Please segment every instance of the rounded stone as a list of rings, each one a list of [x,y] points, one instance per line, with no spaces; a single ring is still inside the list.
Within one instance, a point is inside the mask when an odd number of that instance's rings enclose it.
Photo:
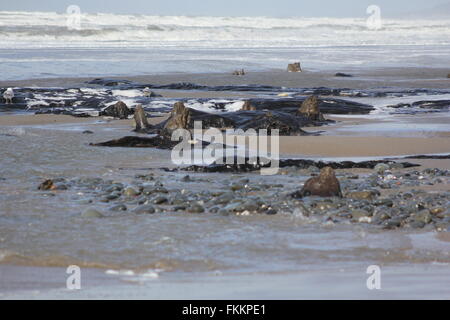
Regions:
[[[126,211],[127,209],[126,205],[122,204],[118,204],[118,205],[113,206],[108,209],[111,211]]]
[[[134,209],[133,212],[137,214],[151,214],[155,213],[155,208],[151,205],[143,205]]]
[[[128,197],[133,197],[138,195],[139,194],[135,189],[131,187],[127,187],[123,192],[124,195]]]
[[[203,206],[196,204],[195,204],[191,205],[191,206],[187,208],[187,212],[192,213],[203,213],[205,210]]]

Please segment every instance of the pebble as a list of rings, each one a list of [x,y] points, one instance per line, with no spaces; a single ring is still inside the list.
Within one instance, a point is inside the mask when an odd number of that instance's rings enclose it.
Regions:
[[[140,214],[151,214],[155,213],[155,207],[154,207],[151,205],[143,205],[138,207],[133,210],[133,213]]]
[[[167,203],[168,201],[167,197],[159,196],[155,198],[150,201],[155,204],[160,204]]]
[[[351,192],[346,195],[346,197],[351,199],[358,200],[364,200],[362,199],[368,200],[372,200],[373,198],[373,193],[369,191],[358,191],[356,192]]]
[[[111,211],[125,211],[127,210],[127,206],[123,204],[120,204],[113,206],[108,209]]]
[[[427,224],[431,222],[431,215],[429,210],[427,209],[423,210],[421,210],[421,211],[414,215],[414,220],[417,221],[422,222],[425,224]]]
[[[127,187],[123,192],[124,195],[128,197],[134,197],[138,195],[140,193],[131,187]]]
[[[204,207],[198,204],[194,204],[192,205],[186,209],[187,212],[192,213],[203,213],[205,211]]]
[[[262,179],[252,174],[244,174],[229,176],[214,177],[210,179],[194,179],[192,174],[181,177],[171,176],[158,176],[156,181],[147,183],[146,178],[125,183],[99,178],[82,178],[70,180],[63,178],[53,178],[50,183],[44,184],[53,188],[59,186],[63,189],[77,190],[73,198],[79,204],[107,202],[112,204],[107,210],[119,212],[130,210],[136,214],[163,212],[204,213],[226,216],[230,215],[281,214],[301,215],[328,225],[356,223],[370,223],[373,227],[391,229],[403,227],[408,228],[444,231],[450,227],[450,192],[441,191],[431,193],[420,187],[436,182],[439,176],[439,183],[449,183],[450,172],[445,170],[426,169],[422,171],[414,170],[392,173],[388,170],[401,168],[397,166],[378,164],[372,173],[357,175],[342,171],[338,175],[345,198],[333,197],[329,198],[309,197],[296,199],[291,196],[293,190],[299,186],[309,175],[304,169],[295,168],[295,174],[288,176]],[[199,190],[195,184],[192,188],[178,189],[180,180],[184,182],[201,181],[205,183]],[[102,212],[92,209],[98,213],[83,212],[81,216],[103,216]],[[395,191],[400,181],[405,191]],[[45,192],[40,195],[58,195],[59,193]],[[390,191],[383,191],[383,199],[380,194],[385,187]],[[316,168],[307,169],[313,174]],[[144,176],[154,179],[154,174]],[[166,188],[161,181],[167,184]],[[299,182],[298,175],[302,177]]]

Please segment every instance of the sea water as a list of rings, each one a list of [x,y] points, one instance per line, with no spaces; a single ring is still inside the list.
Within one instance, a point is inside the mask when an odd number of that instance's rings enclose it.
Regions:
[[[333,70],[340,69],[351,70],[364,68],[409,66],[418,67],[447,67],[450,60],[450,22],[446,20],[401,20],[383,19],[381,28],[375,31],[367,26],[366,17],[356,18],[302,18],[230,17],[149,16],[145,15],[81,14],[78,27],[74,29],[66,24],[71,15],[46,12],[0,12],[0,62],[3,80],[13,80],[49,77],[69,77],[153,74],[172,72],[202,73],[213,72],[230,72],[235,68],[257,71],[285,68],[288,62],[300,61],[307,70]]]

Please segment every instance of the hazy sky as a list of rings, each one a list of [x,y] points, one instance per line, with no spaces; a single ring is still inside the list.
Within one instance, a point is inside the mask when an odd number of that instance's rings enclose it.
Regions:
[[[380,6],[382,14],[386,16],[397,16],[403,13],[420,12],[424,9],[428,9],[440,4],[448,2],[448,0],[347,0],[216,0],[68,0],[43,0],[39,1],[33,0],[0,0],[0,10],[41,11],[49,11],[64,12],[68,5],[78,5],[83,12],[96,12],[132,14],[167,15],[198,15],[229,16],[317,16],[340,17],[352,17],[365,16],[367,6],[373,4]]]

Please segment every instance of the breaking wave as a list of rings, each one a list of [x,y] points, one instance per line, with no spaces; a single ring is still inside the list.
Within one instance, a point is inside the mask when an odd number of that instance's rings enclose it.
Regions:
[[[17,47],[39,47],[84,46],[95,47],[132,45],[136,46],[193,45],[204,47],[215,47],[219,45],[223,47],[282,47],[305,46],[350,45],[409,45],[414,44],[435,45],[450,44],[450,20],[383,20],[383,27],[379,30],[369,30],[366,25],[366,17],[356,18],[279,18],[257,17],[210,17],[164,16],[97,14],[80,14],[80,30],[69,30],[66,25],[70,15],[47,12],[0,12],[0,42],[2,48]]]

